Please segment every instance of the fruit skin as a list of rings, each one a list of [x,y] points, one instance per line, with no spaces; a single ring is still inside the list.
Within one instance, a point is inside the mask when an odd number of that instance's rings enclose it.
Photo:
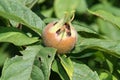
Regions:
[[[43,41],[45,45],[45,46],[50,47],[56,48],[57,49],[57,53],[62,54],[68,53],[71,49],[73,49],[75,44],[77,40],[77,33],[75,29],[71,26],[70,25],[71,31],[70,29],[71,33],[71,36],[67,36],[66,34],[68,33],[66,33],[67,31],[65,27],[67,27],[64,25],[61,27],[65,28],[65,32],[63,32],[64,34],[61,38],[61,35],[58,35],[56,32],[59,28],[54,31],[51,31],[52,27],[53,29],[55,25],[55,22],[52,22],[48,24],[44,29],[42,35]]]

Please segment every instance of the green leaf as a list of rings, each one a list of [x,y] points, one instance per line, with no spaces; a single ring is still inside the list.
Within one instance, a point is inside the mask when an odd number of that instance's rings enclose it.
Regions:
[[[70,80],[65,70],[58,59],[54,60],[54,61],[52,65],[52,70],[57,73],[58,73],[61,79],[64,80]]]
[[[106,37],[100,34],[94,30],[89,27],[85,26],[79,24],[73,23],[73,27],[75,28],[78,33],[78,37],[81,36],[80,37],[91,38],[102,38],[102,39],[106,38]],[[79,40],[79,38],[78,38],[78,42]]]
[[[68,75],[70,79],[71,80],[72,80],[73,72],[73,64],[70,58],[71,57],[68,57],[64,55],[60,56],[59,54],[60,61],[63,67]]]
[[[91,69],[84,64],[82,64],[79,62],[74,62],[73,60],[74,70],[72,80],[100,80],[97,73],[92,71]]]
[[[32,6],[39,0],[17,0],[19,1],[23,4],[30,8],[34,7]]]
[[[44,27],[44,24],[42,20],[34,13],[29,9],[20,3],[19,1],[15,0],[0,0],[0,16],[1,16],[7,19],[12,20],[16,22],[20,23],[27,26],[27,27],[31,29],[40,35],[43,27]]]
[[[37,39],[39,38],[35,38],[29,37],[18,30],[14,28],[2,27],[4,28],[0,28],[0,42],[6,42],[13,43],[13,44],[18,46],[27,45],[34,43],[40,40]]]
[[[76,10],[78,13],[82,13],[86,12],[88,7],[87,6],[87,1],[85,0],[79,0]]]
[[[113,79],[111,80],[118,80],[113,74]]]
[[[4,44],[0,44],[0,66],[2,66],[7,58],[10,57],[9,52],[5,50],[8,48],[9,43],[2,43]]]
[[[100,80],[114,80],[112,78],[112,74],[106,71],[101,71],[99,77],[100,75]]]
[[[120,36],[118,35],[120,35],[120,31],[119,28],[115,27],[114,26],[114,25],[101,19],[97,19],[97,26],[99,26],[99,32],[106,36],[108,38],[114,40],[120,40]]]
[[[33,67],[31,75],[32,80],[41,80],[39,79],[44,80],[45,80],[44,77],[44,75],[41,69],[38,67],[34,65],[33,66]]]
[[[87,27],[82,26],[77,24],[73,24],[73,25],[77,31],[78,32],[85,32],[94,34],[98,35],[99,34],[95,31]]]
[[[49,80],[51,65],[55,55],[56,49],[50,48],[44,48],[39,45],[35,45],[37,46],[31,46],[27,47],[27,49],[23,51],[20,52],[24,55],[22,56],[18,56],[14,57],[11,59],[6,60],[5,64],[4,65],[2,73],[1,80],[17,80],[15,79],[20,80],[40,80],[38,79],[45,80]]]
[[[117,7],[113,6],[109,3],[107,2],[106,4],[106,1],[103,5],[103,3],[97,4],[92,6],[91,10],[94,11],[99,10],[103,10],[111,13],[117,16],[120,16],[119,12],[120,14],[120,9]]]
[[[56,53],[56,49],[47,47],[43,48],[42,48],[37,55],[38,60],[36,61],[38,62],[35,62],[37,65],[42,71],[44,75],[44,80],[49,80],[51,68],[52,63],[54,59],[54,57]]]
[[[49,8],[51,9],[43,10],[42,9],[41,14],[46,17],[51,17],[53,12],[53,8]]]
[[[42,3],[46,1],[44,0],[38,0],[38,3]]]
[[[83,12],[84,12],[86,8],[86,4],[84,0],[75,0],[77,1],[71,0],[55,0],[54,6],[55,10],[56,16],[59,18],[63,17],[66,11],[69,12],[70,12],[77,9],[77,7],[81,7],[78,5],[80,5],[85,9],[78,8],[79,13],[80,11]]]
[[[22,51],[23,56],[16,56],[10,59],[7,59],[4,65],[2,72],[1,80],[17,80],[15,79],[20,80],[30,80],[30,78],[32,71],[35,58],[37,54],[41,48],[41,46],[29,46],[31,47],[26,47],[28,48],[24,51]]]
[[[80,52],[86,49],[90,48],[91,49],[95,49],[106,52],[107,53],[117,57],[120,57],[120,49],[119,51],[120,46],[120,42],[118,41],[109,40],[95,39],[83,39],[78,43],[81,43],[76,46],[78,47],[79,45],[80,49],[79,52],[80,50]]]
[[[44,22],[47,24],[51,22],[56,22],[60,20],[56,18],[46,18],[45,17]]]
[[[90,13],[99,17],[115,25],[120,29],[120,17],[112,15],[112,14],[102,10],[98,10],[94,12],[93,11],[89,11]]]
[[[111,73],[113,72],[114,68],[113,64],[112,63],[110,60],[106,59],[107,64]]]

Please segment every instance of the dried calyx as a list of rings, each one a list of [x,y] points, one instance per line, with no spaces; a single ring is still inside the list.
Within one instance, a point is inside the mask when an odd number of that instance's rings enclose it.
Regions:
[[[71,36],[71,32],[70,25],[66,23],[63,25],[66,25],[62,27],[56,31],[56,34],[59,35],[64,32],[68,33],[67,34],[66,36],[70,37]]]

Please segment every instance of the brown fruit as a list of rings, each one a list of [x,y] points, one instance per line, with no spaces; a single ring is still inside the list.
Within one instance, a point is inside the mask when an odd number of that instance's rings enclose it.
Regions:
[[[57,23],[53,22],[48,24],[44,29],[42,35],[45,46],[50,47],[56,48],[57,49],[57,53],[62,54],[69,52],[72,48],[73,49],[74,46],[77,40],[77,33],[75,29],[73,29],[75,28],[71,26],[71,23],[66,23],[62,25],[62,21],[60,21]]]

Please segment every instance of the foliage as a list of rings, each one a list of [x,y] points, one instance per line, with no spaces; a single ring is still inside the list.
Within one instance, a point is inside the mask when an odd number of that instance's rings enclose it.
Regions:
[[[0,80],[57,80],[112,80],[119,80],[120,78],[120,35],[120,9],[119,0],[49,0],[0,0],[0,57],[1,75]],[[43,28],[50,22],[57,21],[64,16],[65,11],[71,11],[75,9],[75,17],[72,23],[78,33],[78,39],[74,49],[70,51],[70,53],[62,55],[56,54],[56,49],[51,47],[45,47],[43,44],[42,36],[41,36]]]

